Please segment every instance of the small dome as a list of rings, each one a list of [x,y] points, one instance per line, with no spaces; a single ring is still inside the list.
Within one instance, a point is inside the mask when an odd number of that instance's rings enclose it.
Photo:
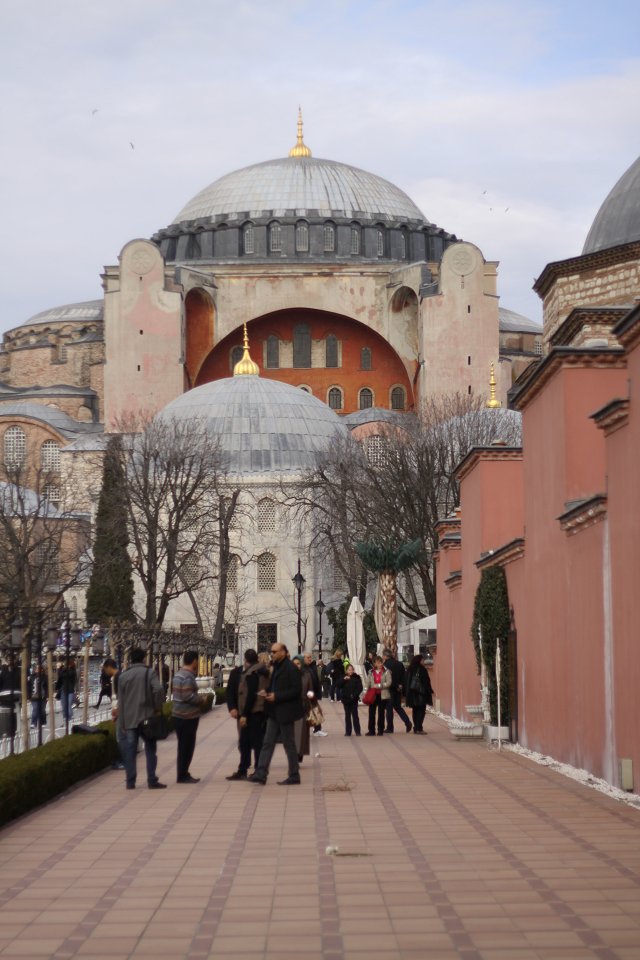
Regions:
[[[598,211],[588,235],[582,253],[587,254],[640,240],[640,156],[622,176],[613,188]]]
[[[220,438],[227,468],[231,474],[289,473],[314,467],[317,453],[327,448],[336,432],[346,432],[338,416],[324,403],[312,395],[298,388],[282,382],[250,375],[244,375],[214,381],[192,389],[167,405],[160,414],[162,418],[194,419],[205,422],[211,435]]]
[[[48,309],[33,316],[26,322],[30,324],[59,322],[102,321],[103,317],[104,301],[101,299],[70,304]]]

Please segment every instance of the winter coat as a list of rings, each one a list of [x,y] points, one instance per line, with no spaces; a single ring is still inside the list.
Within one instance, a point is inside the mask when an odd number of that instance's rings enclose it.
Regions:
[[[278,723],[291,723],[303,716],[302,692],[302,681],[301,672],[290,659],[285,659],[279,663],[274,664],[273,670],[270,680],[268,692],[275,694],[275,702],[265,702],[265,715],[269,718],[275,719]]]
[[[376,692],[380,692],[382,701],[387,700],[391,698],[390,687],[391,687],[392,679],[390,671],[385,668],[382,673],[382,688],[376,688],[373,669],[366,677],[364,689],[374,688]]]
[[[428,671],[423,665],[418,665],[417,667],[411,668],[407,671],[406,678],[406,705],[411,708],[414,707],[431,706],[433,702],[433,692]]]
[[[344,682],[342,688],[342,703],[357,703],[363,690],[362,680],[358,674],[354,673],[351,677],[345,676]]]
[[[295,721],[294,728],[294,735],[298,756],[308,756],[310,753],[310,728],[307,721],[307,717],[311,704],[316,702],[307,697],[308,691],[313,692],[313,683],[311,675],[311,671],[303,667],[301,671],[301,699],[304,715]]]
[[[384,663],[385,670],[389,671],[391,675],[391,691],[396,692],[406,690],[405,683],[405,669],[403,664],[393,657],[388,657]]]

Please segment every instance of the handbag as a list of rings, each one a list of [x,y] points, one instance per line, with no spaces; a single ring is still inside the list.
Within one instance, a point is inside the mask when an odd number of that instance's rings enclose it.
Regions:
[[[166,739],[169,734],[169,728],[167,720],[163,713],[157,713],[143,720],[140,726],[140,734],[145,741],[151,742]],[[148,700],[150,706],[152,703],[150,673],[151,668],[147,667],[147,677],[146,675]]]
[[[376,702],[377,692],[373,687],[369,687],[365,692],[362,698],[363,704],[368,706],[372,705]]]
[[[324,719],[323,712],[318,704],[314,704],[309,711],[306,718],[307,723],[311,726],[321,726]]]

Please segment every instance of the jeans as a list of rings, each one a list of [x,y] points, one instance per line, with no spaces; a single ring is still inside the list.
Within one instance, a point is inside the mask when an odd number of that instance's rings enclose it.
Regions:
[[[376,730],[376,713],[377,715],[377,732],[380,736],[384,733],[385,715],[385,706],[388,701],[382,700],[381,694],[378,694],[374,703],[369,705],[368,730],[369,734],[375,734]]]
[[[75,696],[74,692],[65,693],[63,689],[60,696],[60,700],[62,708],[63,718],[70,721],[73,717],[73,704]]]
[[[361,733],[358,711],[358,702],[357,700],[353,702],[347,702],[343,701],[343,706],[345,718],[345,731],[346,735],[350,736],[352,732],[352,725],[358,737]]]
[[[247,773],[251,763],[252,751],[254,756],[254,767],[257,768],[264,740],[265,732],[265,719],[263,711],[249,715],[247,725],[240,728],[239,739],[240,762],[239,763],[238,772],[243,773]]]
[[[271,717],[267,719],[265,736],[255,772],[256,777],[266,780],[276,743],[279,735],[288,760],[288,776],[293,779],[299,779],[299,768],[298,755],[294,737],[294,723],[280,723]]]
[[[394,719],[393,715],[395,711],[403,722],[409,731],[412,726],[411,721],[402,706],[401,698],[401,694],[399,690],[390,690],[390,698],[386,702],[386,726],[387,732],[394,732]]]
[[[137,773],[137,750],[140,733],[138,728],[126,730],[120,730],[118,734],[118,743],[126,775],[127,786],[135,786]],[[156,774],[157,762],[157,743],[153,741],[144,741],[147,771],[147,783],[151,784],[159,781]]]
[[[184,780],[190,773],[190,764],[192,760],[195,749],[197,731],[199,722],[199,717],[193,718],[187,718],[173,717],[177,739],[177,782]]]
[[[46,717],[46,701],[44,700],[40,701],[36,700],[31,702],[31,725],[36,728],[39,724],[42,726],[46,725],[47,718]]]

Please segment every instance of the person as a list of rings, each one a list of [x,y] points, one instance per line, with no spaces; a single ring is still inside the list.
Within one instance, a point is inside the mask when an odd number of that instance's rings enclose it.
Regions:
[[[117,666],[115,660],[108,658],[104,661],[101,671],[100,678],[100,693],[94,709],[99,709],[102,699],[107,697],[112,703],[113,699],[112,679],[117,673]]]
[[[278,785],[296,785],[300,783],[298,758],[294,736],[294,722],[302,717],[303,711],[301,694],[302,686],[301,673],[290,660],[287,647],[280,643],[274,643],[271,648],[271,656],[273,668],[265,696],[265,714],[267,718],[265,737],[255,772],[246,779],[253,783],[266,784],[270,766],[277,739],[281,739],[288,761],[288,775],[286,779],[278,781]]]
[[[331,691],[330,695],[332,701],[340,701],[341,695],[342,684],[344,677],[344,668],[342,650],[337,650],[332,659],[329,668],[331,680]]]
[[[303,656],[299,654],[292,658],[293,663],[301,672],[301,700],[303,713],[302,717],[296,720],[294,724],[294,735],[299,763],[303,763],[303,758],[310,755],[310,729],[307,717],[312,704],[317,704],[317,701],[310,672],[306,667]]]
[[[323,694],[319,670],[312,653],[308,652],[304,654],[304,668],[309,671],[313,688],[314,695],[316,702],[322,699]],[[322,728],[322,723],[313,726],[313,736],[324,737],[328,735]]]
[[[190,772],[190,766],[194,753],[201,709],[206,699],[198,693],[196,678],[198,671],[199,657],[197,651],[189,650],[183,654],[182,667],[173,675],[172,686],[172,711],[177,739],[177,775],[176,782],[180,784],[191,784],[198,783],[200,779],[192,776]]]
[[[30,675],[28,681],[28,697],[31,703],[31,726],[36,727],[46,725],[47,720],[46,711],[48,692],[48,680],[42,664],[37,664],[35,668]]]
[[[342,689],[342,701],[345,719],[345,736],[351,736],[353,727],[356,736],[361,736],[361,730],[358,713],[359,698],[363,690],[362,680],[351,663],[346,671]]]
[[[221,688],[223,685],[223,680],[224,674],[222,665],[218,663],[219,664],[214,664],[212,678],[214,688]],[[241,668],[235,668],[233,669],[241,670]]]
[[[59,698],[61,702],[63,717],[65,721],[70,721],[73,716],[73,708],[76,692],[77,676],[75,660],[70,658],[67,665],[62,665],[59,671],[56,682],[56,694],[59,694]]]
[[[225,778],[230,781],[247,779],[248,772],[251,762],[252,752],[254,757],[254,769],[257,765],[264,738],[265,724],[265,698],[259,691],[267,691],[269,680],[269,670],[260,662],[258,654],[254,649],[248,648],[244,654],[244,664],[239,676],[236,705],[238,725],[238,747],[240,754],[240,761],[237,771]]]
[[[131,652],[131,666],[119,674],[118,683],[118,705],[111,711],[117,722],[117,739],[125,769],[127,789],[135,789],[137,773],[137,750],[142,722],[161,710],[163,701],[163,690],[157,674],[144,664],[145,652],[139,648],[134,648]],[[144,740],[147,774],[147,784],[149,789],[165,789],[167,785],[160,782],[156,774],[157,764],[157,745],[155,741]]]
[[[402,695],[405,682],[405,669],[402,663],[393,657],[390,650],[386,649],[383,651],[385,668],[391,675],[390,697],[386,702],[386,733],[394,733],[394,711],[405,724],[406,732],[410,733],[412,729],[412,723],[402,705]]]
[[[382,657],[376,655],[372,670],[365,678],[365,689],[373,688],[376,695],[375,701],[369,705],[368,726],[367,736],[375,736],[377,727],[378,736],[383,736],[385,728],[385,714],[386,704],[390,698],[390,688],[392,680],[390,671],[385,669]]]
[[[368,651],[366,659],[364,665],[366,673],[370,673],[373,668],[373,664],[374,654],[370,651]]]
[[[412,658],[406,673],[406,706],[412,709],[413,727],[413,734],[426,735],[423,726],[427,705],[431,706],[433,702],[433,691],[428,671],[424,665],[423,655],[419,653]]]
[[[323,696],[331,700],[331,662],[320,661],[321,667],[321,681],[323,692]]]

